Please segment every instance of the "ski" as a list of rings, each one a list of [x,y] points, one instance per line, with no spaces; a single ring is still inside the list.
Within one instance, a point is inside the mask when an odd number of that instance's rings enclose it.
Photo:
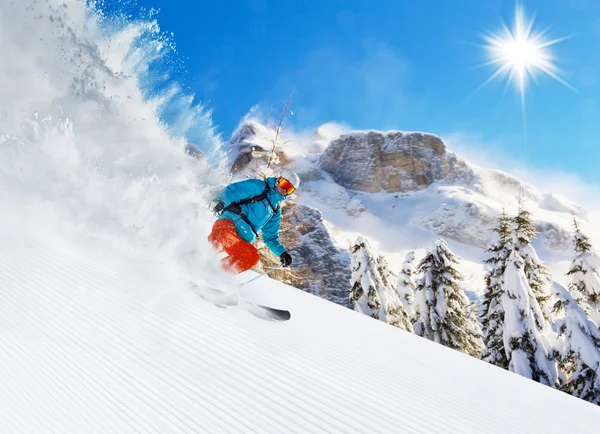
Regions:
[[[244,300],[242,303],[247,311],[259,318],[267,320],[278,321],[287,321],[291,319],[291,314],[289,310],[275,308],[255,303],[249,302]]]
[[[211,302],[216,306],[220,308],[234,307],[235,306],[242,308],[258,318],[270,321],[287,321],[292,318],[290,311],[284,309],[280,309],[252,302],[242,299],[236,294],[223,291],[204,285],[199,285],[191,282],[191,286],[195,293],[205,300]]]

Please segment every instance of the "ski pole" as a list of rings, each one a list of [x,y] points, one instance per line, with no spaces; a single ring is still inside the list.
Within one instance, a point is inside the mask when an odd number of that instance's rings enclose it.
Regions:
[[[239,285],[240,287],[252,282],[255,280],[259,279],[259,278],[267,275],[276,270],[284,268],[282,266],[279,266],[275,267],[266,269],[266,271],[259,275]]]

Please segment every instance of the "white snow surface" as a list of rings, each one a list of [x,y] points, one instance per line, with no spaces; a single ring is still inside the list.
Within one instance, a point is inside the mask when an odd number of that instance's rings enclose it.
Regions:
[[[221,309],[195,295],[174,264],[156,262],[145,251],[125,252],[110,242],[90,239],[66,226],[45,224],[42,219],[17,219],[3,212],[0,224],[0,385],[0,422],[5,433],[151,432],[262,432],[376,432],[380,433],[471,432],[597,432],[598,407],[283,284],[262,277],[241,291],[247,298],[292,310],[292,320],[283,323],[264,321],[239,308]],[[248,271],[237,280],[249,279],[254,273]],[[368,410],[368,420],[361,417]]]

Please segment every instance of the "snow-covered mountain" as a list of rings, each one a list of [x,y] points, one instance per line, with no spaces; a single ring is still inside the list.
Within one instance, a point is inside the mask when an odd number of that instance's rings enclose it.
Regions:
[[[516,212],[517,198],[521,192],[526,199],[526,206],[533,215],[539,235],[534,244],[541,258],[548,263],[556,281],[563,283],[567,264],[572,258],[572,220],[574,215],[581,221],[588,233],[594,234],[598,231],[589,221],[584,208],[550,192],[545,192],[505,172],[477,166],[449,151],[441,138],[431,134],[394,131],[346,131],[326,125],[309,135],[288,132],[276,145],[277,167],[288,166],[300,172],[303,183],[295,202],[306,207],[306,213],[294,212],[296,222],[306,220],[321,231],[319,240],[337,247],[308,253],[305,241],[295,245],[301,264],[323,262],[349,273],[349,257],[343,254],[359,234],[367,237],[378,251],[389,259],[394,271],[398,272],[405,254],[413,249],[422,255],[438,235],[450,241],[453,250],[465,260],[458,266],[466,279],[465,287],[471,298],[476,299],[483,289],[483,260],[492,235],[490,229],[503,208],[510,214]],[[246,120],[237,130],[228,146],[229,163],[238,178],[253,176],[263,167],[273,146],[274,130],[256,121]],[[339,303],[341,294],[348,290],[346,281],[338,279],[327,285],[328,294],[321,288],[314,292]]]

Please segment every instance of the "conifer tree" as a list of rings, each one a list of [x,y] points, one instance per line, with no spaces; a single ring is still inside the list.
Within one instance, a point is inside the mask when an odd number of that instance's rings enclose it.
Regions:
[[[481,318],[483,333],[484,350],[481,359],[508,370],[509,363],[504,346],[504,311],[501,299],[504,289],[503,277],[506,267],[506,262],[510,251],[511,233],[511,220],[503,210],[502,214],[498,217],[496,226],[491,230],[496,233],[497,239],[486,251],[490,254],[484,262],[490,268],[485,277],[485,290],[483,298]]]
[[[574,243],[575,257],[566,276],[570,277],[569,289],[572,294],[579,293],[581,297],[588,304],[592,310],[590,313],[594,321],[600,325],[600,285],[600,259],[593,249],[588,237],[582,232],[576,219],[574,217],[573,227],[575,231],[574,238]]]
[[[351,280],[350,301],[354,304],[355,310],[379,320],[379,313],[381,305],[376,287],[376,283],[370,272],[370,260],[372,256],[368,242],[359,236],[351,249],[351,263],[352,271]]]
[[[376,262],[378,271],[382,279],[383,284],[390,289],[394,287],[393,283],[396,278],[394,274],[391,270],[387,261],[383,255],[378,255]]]
[[[578,290],[570,292],[555,284],[555,294],[558,300],[554,306],[554,310],[557,316],[556,325],[563,344],[560,348],[559,355],[561,365],[566,373],[567,379],[561,386],[561,390],[580,398],[596,404],[600,404],[600,332],[597,326],[591,319],[589,315],[591,308]]]
[[[391,270],[387,261],[382,255],[379,255],[376,262],[378,271],[385,289],[384,293],[379,296],[387,301],[384,302],[387,316],[387,322],[392,325],[396,326],[408,331],[413,332],[411,320],[409,315],[394,289],[394,283],[397,278]]]
[[[438,239],[434,247],[419,264],[419,271],[423,273],[423,277],[419,280],[415,295],[415,321],[413,325],[415,333],[431,340],[466,353],[475,357],[479,357],[482,349],[481,332],[479,325],[469,313],[470,303],[459,283],[463,278],[454,266],[459,262],[457,257],[450,251],[444,240]]]
[[[541,317],[535,317],[536,323],[541,331],[549,327],[548,321],[551,321],[551,308],[549,301],[551,296],[549,286],[551,282],[550,275],[548,268],[544,262],[540,260],[534,248],[531,243],[538,233],[535,228],[531,214],[525,207],[525,201],[522,190],[518,198],[518,214],[513,218],[514,231],[516,236],[515,245],[523,261],[523,267],[525,275],[542,313]]]
[[[375,260],[368,241],[362,237],[358,237],[351,249],[351,257],[352,273],[351,280],[350,301],[354,303],[355,310],[392,325],[412,332],[412,325],[402,305],[395,292],[385,284],[381,272],[388,281],[392,276],[386,261],[382,256]]]
[[[573,240],[575,256],[567,273],[569,280],[567,290],[556,284],[554,290],[557,301],[554,306],[554,312],[557,316],[556,325],[561,345],[560,344],[557,358],[566,376],[560,387],[563,391],[596,404],[600,404],[600,332],[597,327],[600,322],[600,313],[597,309],[598,301],[598,290],[600,286],[600,279],[595,267],[600,261],[593,249],[588,237],[583,232],[574,216],[573,220],[574,236]]]
[[[552,348],[542,334],[537,323],[542,314],[524,272],[524,261],[515,245],[517,241],[515,239],[508,255],[502,279],[503,290],[500,299],[504,313],[503,332],[504,347],[509,364],[509,370],[523,376],[553,387],[557,379],[557,369]]]
[[[414,265],[415,257],[415,252],[413,251],[408,252],[402,265],[402,267],[397,279],[396,290],[405,310],[412,320],[414,313],[413,303],[416,286],[414,279],[415,269]]]

